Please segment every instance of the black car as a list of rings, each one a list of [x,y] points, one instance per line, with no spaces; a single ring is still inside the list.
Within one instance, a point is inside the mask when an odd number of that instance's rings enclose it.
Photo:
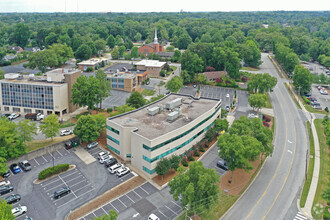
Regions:
[[[31,164],[26,160],[19,162],[19,165],[23,171],[30,171],[31,169]]]
[[[4,199],[6,200],[7,204],[12,204],[17,202],[21,200],[21,196],[18,194],[13,194],[9,196]]]
[[[0,195],[2,195],[13,191],[14,187],[11,185],[7,185],[5,186],[1,186],[0,189]]]
[[[12,174],[16,174],[20,172],[21,170],[19,166],[15,163],[11,165],[10,166],[10,170],[14,173]]]
[[[70,193],[71,191],[69,187],[63,187],[54,192],[54,198],[57,199],[61,197]]]
[[[75,147],[79,145],[79,139],[77,138],[75,138],[65,143],[65,148],[68,150],[72,148],[73,147]]]
[[[107,168],[114,165],[118,163],[117,159],[115,158],[111,158],[107,160],[104,162],[105,167],[107,167]]]
[[[2,114],[1,117],[3,117],[7,118],[12,114],[6,113],[4,114]]]
[[[224,170],[228,171],[228,167],[226,161],[222,160],[221,158],[219,161],[218,159],[217,165],[218,167]]]
[[[9,177],[11,175],[9,170],[5,173],[1,174],[2,177],[5,178]]]

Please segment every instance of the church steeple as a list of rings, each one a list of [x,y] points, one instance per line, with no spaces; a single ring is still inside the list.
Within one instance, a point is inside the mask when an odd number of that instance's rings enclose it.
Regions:
[[[154,44],[158,44],[157,31],[157,29],[155,29],[155,33]]]

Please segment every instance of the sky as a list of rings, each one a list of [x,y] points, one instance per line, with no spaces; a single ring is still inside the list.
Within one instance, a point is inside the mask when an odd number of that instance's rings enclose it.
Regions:
[[[280,10],[289,11],[309,11],[330,10],[330,0],[278,0],[274,1],[268,0],[153,0],[102,0],[0,0],[0,12],[165,12],[194,11],[276,11]]]

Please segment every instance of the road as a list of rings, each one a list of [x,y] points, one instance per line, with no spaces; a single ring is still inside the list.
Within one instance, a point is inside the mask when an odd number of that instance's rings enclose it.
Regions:
[[[296,203],[298,193],[299,194],[304,181],[306,165],[307,139],[307,132],[305,124],[306,119],[291,98],[284,85],[285,80],[281,79],[266,54],[262,54],[262,63],[260,72],[267,72],[278,78],[278,82],[274,90],[270,95],[274,111],[275,119],[274,153],[268,158],[258,176],[250,187],[241,198],[222,219],[242,219],[246,220],[271,219],[286,219],[291,218],[297,210]]]

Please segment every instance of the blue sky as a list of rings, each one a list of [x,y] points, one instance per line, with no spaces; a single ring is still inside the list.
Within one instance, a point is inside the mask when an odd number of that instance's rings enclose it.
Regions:
[[[274,1],[260,0],[205,0],[201,1],[195,0],[167,0],[163,1],[141,0],[123,0],[119,1],[109,0],[0,0],[0,12],[162,12],[177,12],[181,10],[188,11],[263,11],[286,10],[295,10],[299,11],[306,10],[330,10],[330,1],[324,0],[315,0],[311,1],[303,0],[278,0]]]

